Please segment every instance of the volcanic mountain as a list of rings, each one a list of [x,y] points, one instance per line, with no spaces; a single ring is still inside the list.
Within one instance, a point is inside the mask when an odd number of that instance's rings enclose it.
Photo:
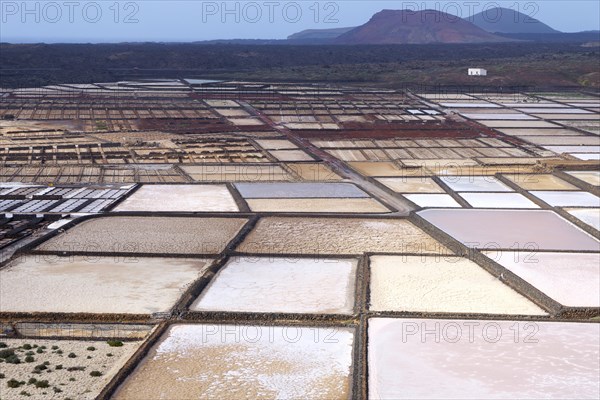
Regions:
[[[417,44],[440,43],[471,43],[502,42],[511,41],[511,39],[497,36],[485,31],[471,23],[456,16],[434,10],[415,11],[409,10],[384,10],[375,14],[367,23],[339,36],[333,42],[339,44]]]
[[[529,16],[514,10],[505,8],[492,8],[469,17],[465,19],[471,22],[475,25],[488,32],[493,33],[518,34],[558,34],[560,32],[538,20]]]

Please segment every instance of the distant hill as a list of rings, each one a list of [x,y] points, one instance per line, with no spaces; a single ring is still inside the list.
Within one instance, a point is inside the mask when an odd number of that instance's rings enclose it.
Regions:
[[[580,43],[600,41],[600,31],[583,31],[585,32],[565,33],[511,33],[498,33],[498,35],[518,40],[552,43]]]
[[[349,31],[334,39],[333,43],[340,44],[418,44],[441,43],[471,43],[504,42],[514,40],[509,38],[502,37],[489,33],[467,21],[455,16],[434,10],[417,11],[407,10],[383,10],[375,15],[365,24]]]
[[[318,29],[305,30],[291,35],[286,38],[289,40],[321,40],[332,39],[336,38],[345,33],[355,28],[356,27],[348,27],[344,28]]]
[[[482,29],[491,33],[526,34],[557,34],[561,33],[540,21],[527,15],[511,9],[503,8],[492,8],[474,15],[466,19]]]

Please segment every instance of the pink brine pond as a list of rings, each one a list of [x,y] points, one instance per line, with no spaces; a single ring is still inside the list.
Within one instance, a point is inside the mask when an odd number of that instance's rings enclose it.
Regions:
[[[418,213],[423,218],[470,248],[487,249],[559,250],[584,251],[600,251],[600,242],[593,237],[553,212],[544,210],[495,210],[473,209],[441,209],[437,210],[425,210]]]
[[[397,319],[375,318],[369,320],[368,360],[369,364],[369,399],[532,399],[549,398],[598,399],[600,395],[598,380],[600,372],[600,323],[580,323],[517,321]]]

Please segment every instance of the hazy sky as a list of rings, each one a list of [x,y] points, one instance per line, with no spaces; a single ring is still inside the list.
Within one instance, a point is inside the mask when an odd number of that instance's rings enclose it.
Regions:
[[[503,0],[491,1],[378,1],[356,0],[332,1],[270,1],[209,1],[151,0],[129,1],[103,0],[90,1],[66,0],[46,1],[0,0],[0,40],[7,42],[109,42],[132,41],[188,41],[241,38],[282,39],[303,29],[357,26],[368,21],[373,14],[383,9],[436,9],[465,18],[473,14],[499,5],[517,10],[541,20],[556,29],[567,32],[600,29],[600,2],[596,0],[582,1],[559,0],[527,1]]]

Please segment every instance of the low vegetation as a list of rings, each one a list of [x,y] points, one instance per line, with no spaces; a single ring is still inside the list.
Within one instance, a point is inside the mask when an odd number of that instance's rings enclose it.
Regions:
[[[406,85],[457,85],[594,86],[599,87],[598,67],[599,47],[585,47],[578,43],[520,43],[461,44],[342,46],[323,45],[307,46],[281,45],[251,45],[231,44],[224,46],[201,44],[83,44],[23,45],[1,44],[0,68],[7,72],[2,75],[1,87],[41,86],[50,84],[108,82],[137,78],[192,78],[291,81],[362,84],[397,88]],[[466,68],[474,65],[487,67],[490,75],[484,80],[466,76]],[[104,129],[103,122],[99,121],[98,130]]]
[[[115,340],[110,343],[97,341],[92,343],[84,341],[55,341],[56,345],[47,339],[36,343],[27,343],[19,339],[8,339],[0,348],[0,359],[3,363],[0,369],[0,399],[16,399],[24,397],[68,399],[93,398],[104,383],[104,379],[111,367],[128,351],[124,348],[114,350],[114,360],[110,359],[108,355],[111,347],[120,347],[124,346],[123,342]],[[11,363],[20,365],[6,365]]]

